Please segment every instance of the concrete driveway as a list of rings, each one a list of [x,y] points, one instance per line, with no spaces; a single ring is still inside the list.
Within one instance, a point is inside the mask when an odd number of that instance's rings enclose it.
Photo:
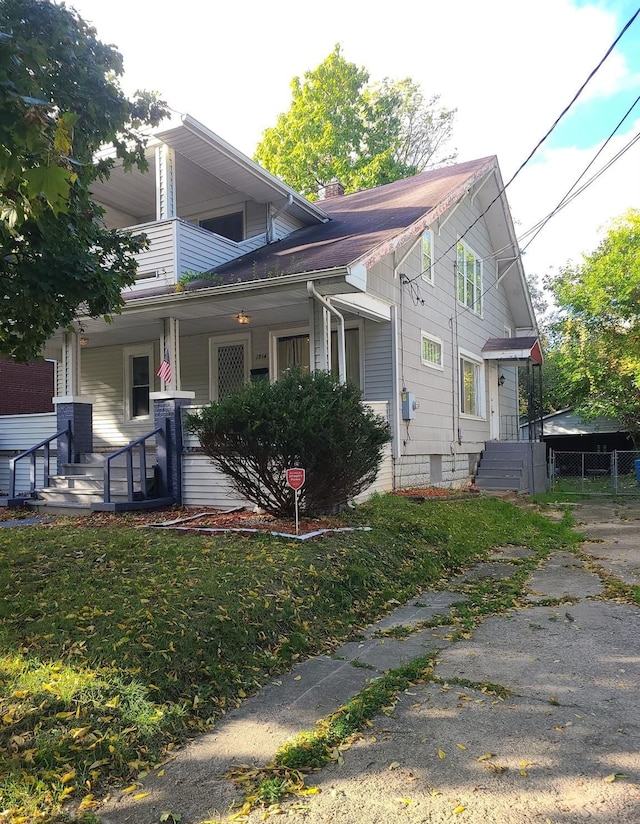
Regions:
[[[336,709],[378,673],[435,648],[439,650],[435,674],[439,682],[417,686],[400,695],[394,710],[380,716],[342,756],[344,763],[334,763],[309,777],[306,785],[319,787],[318,795],[282,803],[278,818],[309,824],[415,824],[458,821],[473,824],[601,824],[640,823],[640,607],[603,598],[603,578],[611,576],[627,584],[640,585],[640,502],[576,504],[576,517],[587,538],[579,555],[557,551],[528,578],[528,606],[485,621],[469,639],[450,643],[444,630],[419,630],[403,640],[382,637],[374,631],[398,624],[406,626],[444,612],[461,596],[454,590],[470,575],[489,578],[510,575],[526,547],[497,548],[494,559],[452,582],[452,592],[424,593],[371,629],[363,640],[345,645],[334,657],[322,656],[300,665],[232,713],[210,734],[193,743],[144,788],[148,795],[136,802],[129,796],[116,797],[100,813],[105,824],[156,824],[165,810],[181,815],[181,824],[227,819],[236,790],[223,774],[235,763],[264,765],[284,740]],[[487,682],[510,691],[505,699],[486,693]],[[241,820],[256,824],[264,819],[264,810],[257,810]]]

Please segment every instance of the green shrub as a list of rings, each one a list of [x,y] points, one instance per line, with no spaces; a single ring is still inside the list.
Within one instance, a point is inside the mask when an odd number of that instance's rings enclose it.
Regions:
[[[376,477],[382,457],[381,449],[391,438],[388,424],[362,404],[359,390],[351,384],[341,384],[327,372],[307,372],[292,370],[275,384],[263,381],[249,385],[187,418],[186,428],[198,436],[203,449],[217,468],[229,477],[234,487],[243,497],[277,516],[291,516],[294,511],[294,494],[284,481],[287,468],[300,467],[306,470],[306,482],[299,495],[300,512],[310,515],[339,511],[352,498],[370,485]]]

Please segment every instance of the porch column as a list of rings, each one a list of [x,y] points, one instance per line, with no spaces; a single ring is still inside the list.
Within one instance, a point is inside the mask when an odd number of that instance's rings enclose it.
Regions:
[[[78,454],[91,453],[93,449],[92,419],[93,397],[81,395],[81,349],[80,336],[74,331],[64,333],[63,338],[61,387],[63,394],[52,399],[56,409],[57,431],[66,430],[70,423],[72,439],[71,445],[66,437],[57,440],[57,458],[58,474],[62,473],[63,464],[76,462]]]
[[[182,462],[183,444],[182,411],[183,407],[192,405],[196,392],[188,391],[150,392],[150,398],[153,402],[155,427],[161,426],[168,419],[167,443],[163,445],[158,443],[158,462],[161,467],[166,457],[167,477],[163,479],[166,485],[166,496],[175,498],[178,503],[182,503]],[[162,449],[166,449],[165,455],[161,454]]]
[[[155,149],[156,183],[156,220],[166,220],[176,216],[175,156],[174,150],[165,144],[162,144]]]
[[[179,338],[179,319],[168,317],[161,320],[162,325],[160,339],[160,357],[162,365],[157,374],[161,378],[161,391],[181,392],[180,361]]]

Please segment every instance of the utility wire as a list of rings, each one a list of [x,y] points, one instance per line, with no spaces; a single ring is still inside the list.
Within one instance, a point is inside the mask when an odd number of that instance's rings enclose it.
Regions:
[[[481,212],[460,236],[455,243],[449,246],[432,264],[435,265],[448,255],[461,239],[465,237],[472,228],[486,215],[489,210],[530,161],[540,147],[548,138],[562,119],[569,111],[592,79],[602,66],[622,37],[640,14],[640,6],[625,24],[613,42],[574,95],[571,101],[567,104],[551,126],[511,177],[501,188],[485,209]],[[422,276],[422,271],[408,281],[411,282]]]
[[[522,247],[506,269],[495,282],[489,285],[479,296],[479,300],[483,299],[486,294],[497,285],[498,281],[502,279],[521,258],[523,253],[550,219],[584,191],[640,140],[640,131],[615,155],[577,190],[568,196],[604,148],[604,144],[564,197],[551,212],[520,237],[518,241],[535,231],[532,238]],[[465,305],[454,312],[456,317],[466,311],[471,311],[471,307]],[[494,255],[512,247],[510,244],[496,251]],[[606,142],[608,143],[615,133],[614,131]],[[633,105],[640,101],[640,96]]]
[[[613,158],[583,186],[578,190],[574,192],[578,184],[586,174],[613,138],[624,122],[631,113],[640,100],[640,94],[615,127],[606,140],[572,185],[558,203],[554,210],[543,219],[535,229],[533,235],[519,252],[523,253],[547,224],[556,214],[597,179],[614,162],[635,143],[639,136],[638,134],[625,146],[621,153],[619,153]],[[530,229],[522,238],[518,238],[519,241],[530,234],[534,230]]]

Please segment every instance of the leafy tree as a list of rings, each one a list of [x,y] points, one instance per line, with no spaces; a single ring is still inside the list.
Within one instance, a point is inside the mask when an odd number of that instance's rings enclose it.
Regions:
[[[275,515],[290,516],[294,513],[294,493],[285,485],[285,470],[299,466],[306,470],[306,480],[299,496],[300,510],[308,515],[335,511],[345,506],[347,501],[368,487],[375,480],[381,461],[381,448],[391,437],[388,425],[362,404],[359,390],[351,384],[340,384],[327,372],[306,373],[299,370],[292,370],[274,384],[264,381],[251,384],[188,417],[186,427],[198,436],[203,449],[216,467],[229,477],[234,487],[243,497]]]
[[[586,257],[582,265],[565,268],[551,286],[560,312],[555,328],[557,356],[572,399],[585,417],[605,415],[615,418],[628,430],[636,446],[640,446],[640,211],[632,210],[613,222],[605,238],[594,252]]]
[[[101,221],[102,209],[91,200],[91,182],[108,177],[113,161],[93,162],[94,153],[104,143],[112,142],[126,166],[145,169],[144,142],[138,131],[140,125],[157,123],[166,111],[154,94],[139,93],[130,101],[117,83],[123,69],[120,53],[97,39],[95,30],[84,22],[75,11],[46,0],[3,0],[0,4],[0,278],[4,295],[0,310],[0,352],[24,360],[36,355],[56,327],[68,325],[80,309],[93,316],[108,315],[122,306],[121,287],[134,282],[136,265],[133,255],[143,247],[146,239],[106,230]]]
[[[446,155],[444,148],[451,136],[455,110],[440,109],[438,95],[426,100],[419,86],[409,79],[394,81],[387,79],[376,85],[369,85],[369,72],[344,59],[338,44],[333,51],[316,69],[306,72],[303,78],[295,77],[292,82],[292,102],[289,110],[279,115],[275,126],[265,130],[255,153],[255,159],[271,172],[308,197],[315,198],[319,188],[336,178],[350,191],[373,187],[415,174],[428,166],[450,162],[455,158],[455,152]]]

